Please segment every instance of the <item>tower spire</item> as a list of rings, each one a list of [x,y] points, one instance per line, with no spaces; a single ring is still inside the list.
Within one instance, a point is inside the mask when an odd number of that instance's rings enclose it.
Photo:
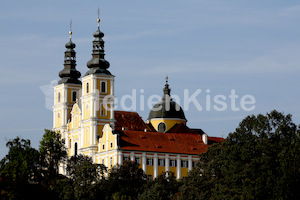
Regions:
[[[100,13],[100,9],[98,7],[98,19],[97,17],[98,28],[96,32],[94,32],[93,37],[94,35],[93,48],[92,58],[91,60],[87,62],[87,67],[91,69],[84,75],[86,76],[92,74],[104,74],[111,75],[111,74],[107,69],[110,65],[108,61],[105,60],[104,55],[105,57],[104,44],[105,43],[104,40],[102,38],[104,37],[104,33],[100,31],[100,16],[99,18]]]
[[[65,47],[68,49],[65,51],[64,64],[64,69],[59,72],[59,77],[60,75],[61,79],[58,83],[59,84],[66,83],[81,84],[81,81],[77,79],[80,78],[81,74],[80,72],[76,70],[76,53],[74,49],[76,46],[72,41],[72,21],[70,21],[70,30],[69,32],[70,38],[69,42],[65,44]]]
[[[98,29],[100,29],[100,8],[98,6],[98,16],[97,20],[98,24]]]

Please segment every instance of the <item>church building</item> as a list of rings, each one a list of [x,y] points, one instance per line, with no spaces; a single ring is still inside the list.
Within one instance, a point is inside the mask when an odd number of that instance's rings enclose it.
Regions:
[[[87,71],[81,78],[81,73],[76,70],[76,58],[75,45],[72,41],[72,33],[70,30],[70,38],[69,42],[65,44],[66,49],[64,60],[64,68],[59,73],[60,80],[54,88],[53,125],[53,130],[60,132],[62,137],[65,141],[69,156],[81,154],[91,157],[95,163],[104,164],[108,169],[117,164],[121,165],[126,161],[136,161],[147,175],[148,179],[153,179],[163,172],[169,171],[173,172],[178,179],[186,176],[189,170],[191,170],[199,159],[199,155],[207,150],[210,145],[214,143],[220,143],[225,139],[217,137],[210,137],[200,129],[192,129],[187,126],[187,120],[182,109],[170,96],[171,90],[166,77],[166,83],[163,89],[163,95],[161,101],[154,105],[150,112],[146,123],[137,112],[119,111],[114,109],[114,81],[115,77],[108,69],[110,66],[109,62],[105,59],[103,34],[100,30],[100,19],[97,19],[98,23],[98,28],[94,35],[92,56],[91,60],[87,62]],[[66,172],[63,165],[60,170],[62,174]]]

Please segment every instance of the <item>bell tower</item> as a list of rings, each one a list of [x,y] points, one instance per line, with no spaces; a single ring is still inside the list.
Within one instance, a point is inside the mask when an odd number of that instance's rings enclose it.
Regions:
[[[109,62],[105,60],[104,46],[104,42],[102,38],[104,37],[104,33],[100,31],[100,20],[98,15],[97,23],[98,21],[98,27],[97,31],[93,33],[94,39],[93,44],[92,59],[86,63],[89,69],[86,73],[82,78],[82,98],[81,96],[82,114],[83,130],[84,140],[82,146],[83,151],[91,155],[97,151],[97,147],[98,139],[103,135],[102,131],[105,124],[110,124],[111,127],[114,127],[114,112],[113,108],[114,86],[114,76],[107,70],[110,66]],[[104,101],[106,99],[109,101]],[[99,10],[98,13],[99,16]]]
[[[53,118],[53,131],[59,131],[64,138],[67,130],[67,123],[70,121],[71,115],[70,113],[73,106],[76,102],[78,100],[81,88],[81,81],[77,79],[80,78],[81,74],[80,72],[76,70],[76,53],[74,49],[76,46],[72,41],[72,30],[69,31],[70,38],[69,42],[65,44],[66,49],[64,59],[64,69],[59,72],[59,75],[61,79],[55,87],[54,85],[54,95]]]

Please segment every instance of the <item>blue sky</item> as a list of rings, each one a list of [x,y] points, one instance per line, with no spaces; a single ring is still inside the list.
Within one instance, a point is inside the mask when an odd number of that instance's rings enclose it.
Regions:
[[[228,132],[233,132],[243,118],[248,115],[268,112],[274,109],[286,113],[291,113],[296,124],[300,123],[300,78],[300,2],[295,0],[263,0],[174,0],[152,1],[130,0],[75,1],[65,0],[42,1],[38,0],[16,1],[1,1],[0,14],[0,86],[1,92],[0,111],[0,159],[7,153],[6,142],[18,136],[31,140],[33,146],[37,148],[43,134],[43,128],[52,129],[52,111],[46,108],[46,97],[40,87],[49,87],[52,81],[59,80],[58,72],[63,68],[64,46],[68,40],[69,22],[72,18],[73,41],[76,45],[77,59],[77,69],[83,74],[87,71],[86,62],[91,59],[93,33],[97,28],[97,10],[100,6],[101,29],[104,33],[106,59],[111,63],[110,72],[116,76],[115,91],[117,98],[130,93],[135,88],[138,93],[143,89],[145,98],[153,94],[161,95],[165,76],[168,74],[171,93],[183,97],[184,89],[189,89],[191,94],[198,89],[204,91],[197,97],[203,106],[208,88],[212,97],[219,94],[228,96],[233,88],[240,97],[249,94],[256,98],[255,110],[249,112],[228,110],[221,112],[210,110],[199,111],[193,106],[185,112],[190,128],[201,128],[211,136],[227,136]],[[149,112],[147,107],[144,111],[137,110],[145,121]]]

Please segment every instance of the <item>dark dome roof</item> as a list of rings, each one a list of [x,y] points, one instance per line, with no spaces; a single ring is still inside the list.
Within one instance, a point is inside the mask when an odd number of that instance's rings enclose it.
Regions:
[[[76,47],[75,42],[74,44],[71,40],[71,38],[69,42],[65,44],[65,47],[69,49],[70,47],[70,49],[74,49]]]
[[[171,100],[163,100],[154,105],[149,114],[148,120],[150,120],[156,118],[172,118],[181,119],[186,121],[186,119],[183,111],[181,107],[175,102]]]
[[[81,84],[81,81],[77,79],[80,78],[81,74],[76,68],[76,53],[74,49],[76,47],[75,43],[72,42],[71,37],[72,32],[70,30],[69,35],[70,33],[70,38],[69,42],[65,44],[65,47],[68,49],[65,51],[64,62],[64,69],[59,72],[59,77],[61,77],[61,80],[57,83],[60,84],[66,83],[77,84]]]
[[[154,105],[149,114],[148,120],[150,120],[156,118],[172,118],[181,119],[187,121],[185,117],[184,113],[181,107],[175,102],[174,102],[170,96],[170,93],[171,89],[169,88],[168,81],[168,77],[166,77],[166,82],[165,86],[163,90],[164,94],[161,101]]]

